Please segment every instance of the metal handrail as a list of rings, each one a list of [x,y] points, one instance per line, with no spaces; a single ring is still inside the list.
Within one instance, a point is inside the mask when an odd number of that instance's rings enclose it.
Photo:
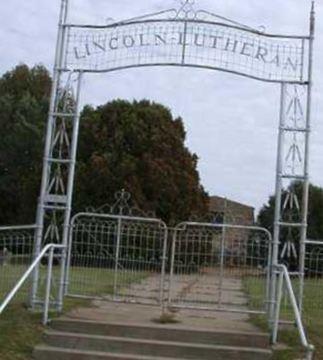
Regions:
[[[306,360],[312,360],[314,355],[315,347],[311,344],[309,342],[306,335],[304,326],[302,320],[301,313],[299,309],[288,270],[286,266],[281,264],[275,266],[277,273],[279,277],[277,286],[278,286],[277,296],[276,301],[276,306],[272,338],[273,344],[277,343],[278,334],[280,319],[280,315],[281,305],[283,290],[283,285],[284,279],[286,285],[287,291],[289,298],[291,304],[294,312],[296,324],[299,334],[301,342],[303,346],[306,350]]]
[[[7,296],[0,306],[0,316],[24,284],[28,278],[33,272],[35,268],[39,265],[41,261],[48,252],[49,251],[48,269],[47,274],[46,287],[43,318],[43,323],[45,326],[48,322],[48,317],[50,297],[52,275],[54,252],[55,249],[63,249],[67,247],[63,245],[53,244],[47,244],[40,253],[34,260],[30,266]]]

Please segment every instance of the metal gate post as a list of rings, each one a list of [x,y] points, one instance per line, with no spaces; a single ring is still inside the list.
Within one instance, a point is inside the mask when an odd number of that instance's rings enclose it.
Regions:
[[[308,218],[309,196],[309,167],[310,145],[311,121],[312,92],[313,78],[313,59],[315,27],[315,3],[313,0],[310,17],[310,32],[309,51],[308,74],[309,81],[307,87],[306,119],[305,138],[304,172],[303,194],[302,205],[302,224],[300,238],[300,255],[299,259],[300,265],[300,278],[299,301],[300,314],[302,313],[303,305],[304,289],[305,267],[306,247]]]
[[[49,243],[68,244],[68,231],[70,220],[75,172],[80,116],[80,97],[83,71],[64,71],[65,51],[68,42],[66,29],[69,6],[69,0],[62,0],[61,7],[55,62],[51,97],[44,154],[42,181],[37,214],[37,227],[34,250],[36,257],[43,244]],[[61,272],[58,286],[59,286],[57,311],[62,310],[62,306],[64,290],[64,282],[67,253],[64,249],[61,260]],[[34,271],[32,290],[32,308],[38,303],[37,296],[39,284],[39,267]]]
[[[305,247],[307,236],[307,229],[309,197],[309,153],[310,147],[312,83],[313,55],[313,47],[315,27],[315,19],[314,0],[311,9],[310,22],[309,47],[308,72],[308,82],[301,84],[282,84],[280,124],[278,147],[276,185],[276,197],[274,227],[274,234],[273,255],[272,268],[278,263],[279,254],[280,232],[282,228],[291,229],[299,229],[299,244],[298,273],[299,283],[298,306],[302,312],[304,292],[305,262]],[[295,221],[293,219],[285,220],[283,216],[282,201],[283,181],[284,179],[292,185],[294,181],[302,182],[302,190],[301,215],[299,220]],[[273,321],[273,305],[276,299],[275,285],[276,277],[271,270],[271,303],[270,320]],[[305,89],[306,96],[305,100],[301,99],[302,92]],[[288,93],[288,106],[285,102]],[[287,137],[289,137],[290,144],[288,144]],[[305,145],[302,147],[302,141]]]
[[[43,240],[44,228],[46,198],[48,185],[49,184],[50,176],[51,164],[49,160],[52,150],[52,146],[55,128],[55,111],[58,106],[58,94],[60,86],[61,74],[61,70],[63,62],[64,54],[65,26],[67,20],[69,9],[69,0],[61,0],[57,40],[55,54],[55,60],[53,77],[51,95],[45,144],[43,164],[42,179],[40,194],[38,203],[36,221],[37,227],[35,234],[34,257],[36,257],[40,252]],[[31,305],[34,309],[37,301],[37,297],[39,277],[39,267],[38,265],[33,274],[33,280],[31,294]]]
[[[62,251],[61,264],[61,270],[59,288],[58,311],[62,311],[64,294],[65,280],[65,275],[68,247],[69,232],[70,224],[71,208],[73,196],[74,183],[77,152],[79,134],[80,118],[80,104],[81,92],[83,76],[83,72],[78,72],[77,85],[76,103],[75,108],[76,110],[73,122],[73,127],[71,148],[70,159],[70,167],[68,176],[67,191],[67,207],[65,213],[63,228],[62,243],[65,247]]]
[[[284,127],[285,121],[286,93],[286,84],[282,84],[281,87],[280,117],[279,124],[279,130],[277,150],[276,178],[275,203],[274,226],[273,247],[272,253],[271,270],[270,268],[271,276],[269,318],[270,323],[272,324],[274,320],[275,305],[276,293],[276,277],[274,269],[278,262],[279,255],[280,233],[281,208],[282,200],[282,186],[283,164],[283,159]]]

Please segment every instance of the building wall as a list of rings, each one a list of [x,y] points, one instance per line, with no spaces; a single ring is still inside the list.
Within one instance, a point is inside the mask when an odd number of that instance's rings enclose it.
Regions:
[[[255,210],[253,207],[249,206],[230,200],[220,197],[216,196],[212,196],[210,199],[209,208],[210,212],[216,214],[222,214],[224,223],[227,223],[243,225],[253,225],[255,219],[254,214]]]
[[[254,225],[255,219],[254,215],[255,211],[253,207],[249,206],[217,196],[212,196],[210,199],[209,209],[212,214],[215,214],[215,221],[226,224],[250,226]],[[213,251],[219,251],[219,247],[221,246],[221,242],[224,238],[224,247],[227,260],[227,265],[235,266],[243,259],[245,258],[246,246],[250,237],[250,230],[244,229],[225,229],[223,233],[214,237],[213,242]]]

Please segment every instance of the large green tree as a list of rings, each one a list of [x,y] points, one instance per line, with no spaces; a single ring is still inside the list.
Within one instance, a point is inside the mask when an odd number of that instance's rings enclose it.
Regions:
[[[137,205],[145,210],[155,211],[157,215],[167,221],[187,218],[192,213],[202,213],[207,211],[207,196],[200,183],[197,167],[197,156],[189,152],[185,145],[185,133],[182,119],[173,119],[170,111],[163,106],[145,101],[131,103],[119,100],[97,108],[86,106],[82,113],[78,163],[75,190],[75,211],[84,210],[86,206],[98,207],[106,202],[113,202],[114,192],[123,188],[133,194],[133,198]],[[48,71],[42,65],[29,68],[25,65],[20,65],[3,75],[0,80],[0,224],[9,224],[30,223],[34,221],[41,176],[43,145],[48,112],[51,81]]]
[[[4,74],[0,79],[0,198],[0,224],[9,224],[30,223],[34,221],[36,208],[36,201],[39,189],[42,160],[43,138],[48,109],[51,84],[51,79],[47,70],[41,66],[36,66],[30,69],[25,65],[20,65],[11,71]]]
[[[323,239],[323,189],[310,183],[309,192],[309,205],[308,228],[308,238],[313,239]],[[258,216],[258,224],[271,230],[273,227],[274,219],[275,197],[271,196],[269,199],[267,204],[262,207]],[[300,202],[302,198],[302,184],[299,182],[294,182],[289,188],[283,192],[283,198],[285,198],[287,191],[291,189],[294,194],[295,193]],[[296,211],[294,210],[295,213],[290,216],[297,217]]]
[[[199,175],[197,169],[197,156],[189,151],[185,145],[186,135],[181,117],[173,119],[170,110],[161,105],[147,101],[133,102],[118,100],[97,108],[87,107],[83,110],[80,136],[79,159],[77,174],[75,205],[79,210],[87,205],[99,206],[106,202],[113,202],[113,195],[115,191],[124,188],[131,193],[136,204],[145,211],[151,210],[167,222],[187,219],[192,214],[199,214],[207,212],[208,197],[200,183]]]

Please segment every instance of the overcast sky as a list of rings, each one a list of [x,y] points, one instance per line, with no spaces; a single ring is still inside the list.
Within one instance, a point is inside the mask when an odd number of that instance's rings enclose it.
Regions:
[[[203,185],[209,193],[226,197],[252,205],[258,209],[274,191],[277,133],[279,113],[279,86],[209,70],[177,68],[143,68],[86,77],[83,101],[95,105],[117,98],[138,99],[146,98],[163,103],[171,109],[174,115],[183,117],[187,133],[187,146],[199,156],[199,169]],[[0,32],[0,74],[23,62],[32,65],[40,63],[52,70],[60,0],[11,0],[0,2],[1,25]],[[265,26],[267,32],[306,35],[308,31],[310,0],[196,0],[195,8],[208,10],[254,27]],[[71,0],[71,21],[98,24],[104,23],[108,17],[119,20],[151,12],[178,6],[179,0]],[[317,34],[315,46],[315,57],[313,113],[313,128],[311,152],[311,182],[323,186],[323,62],[323,6],[317,1],[316,7],[317,25]]]

